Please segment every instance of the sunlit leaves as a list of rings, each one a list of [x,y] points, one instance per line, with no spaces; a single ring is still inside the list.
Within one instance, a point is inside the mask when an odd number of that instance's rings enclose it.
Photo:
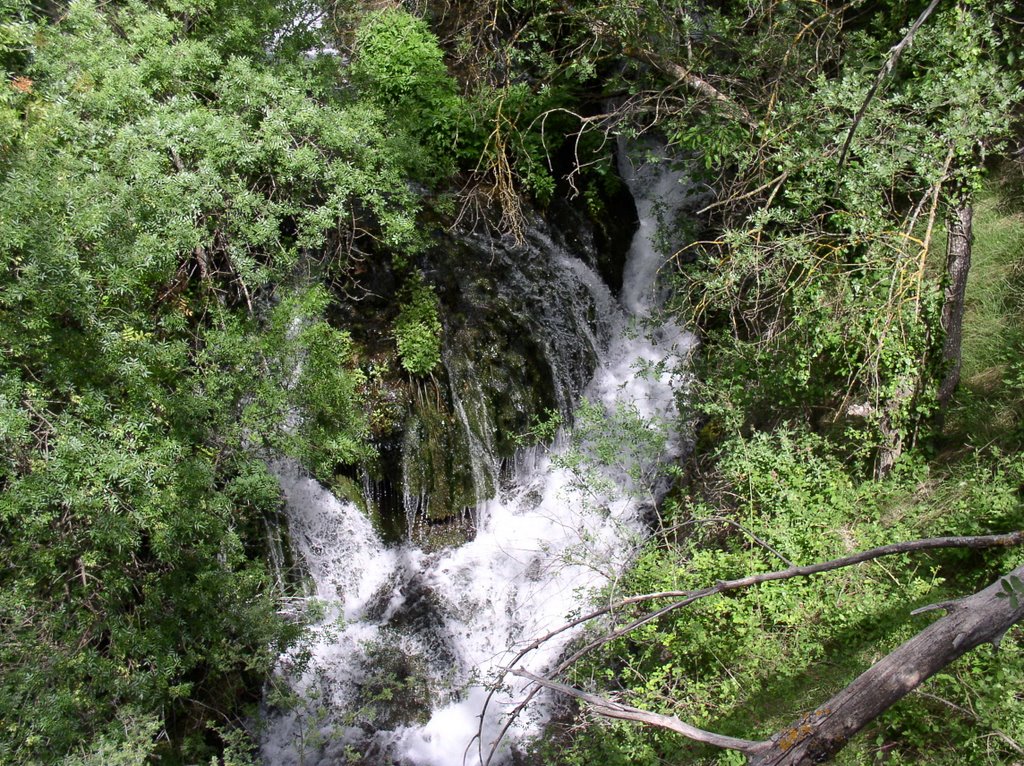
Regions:
[[[204,736],[209,709],[233,720],[255,693],[288,629],[273,615],[274,597],[264,558],[267,520],[279,510],[278,488],[258,461],[265,446],[298,456],[323,476],[367,453],[351,340],[326,321],[328,293],[286,299],[298,263],[316,259],[343,276],[352,243],[382,241],[410,252],[416,249],[416,199],[407,182],[409,164],[420,161],[415,142],[393,130],[380,106],[356,102],[300,56],[268,55],[269,24],[283,10],[270,3],[72,3],[56,21],[26,12],[11,19],[35,19],[32,35],[10,36],[6,18],[0,58],[18,71],[0,82],[0,122],[18,127],[0,140],[0,332],[5,340],[0,365],[0,603],[0,762],[53,763],[74,748],[90,764],[122,744],[126,754],[160,749],[161,757],[208,762],[219,735]]]

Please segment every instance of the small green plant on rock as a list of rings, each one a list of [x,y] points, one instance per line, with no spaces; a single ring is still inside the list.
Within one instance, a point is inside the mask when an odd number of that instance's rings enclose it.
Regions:
[[[422,277],[416,276],[407,283],[399,314],[394,323],[394,334],[402,367],[412,375],[425,375],[433,371],[440,361],[441,353],[441,325],[439,317],[439,302],[436,294],[431,286],[423,282]]]

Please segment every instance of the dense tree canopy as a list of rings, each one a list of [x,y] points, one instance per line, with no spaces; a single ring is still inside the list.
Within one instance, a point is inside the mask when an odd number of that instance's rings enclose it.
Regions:
[[[276,486],[259,459],[260,444],[272,445],[301,457],[321,475],[367,454],[365,418],[355,393],[361,381],[349,336],[325,322],[330,294],[309,287],[308,272],[343,280],[351,257],[377,242],[402,254],[415,251],[415,198],[406,181],[431,161],[412,135],[394,130],[381,106],[340,90],[337,58],[303,52],[324,42],[314,30],[277,31],[303,8],[247,3],[98,4],[77,2],[43,12],[29,4],[9,3],[4,15],[4,140],[0,194],[0,302],[2,434],[2,685],[0,757],[5,762],[48,762],[74,752],[89,752],[106,732],[139,733],[148,752],[153,714],[169,736],[159,748],[191,762],[238,722],[242,704],[251,701],[288,632],[278,619],[266,561],[267,527],[279,504]],[[298,432],[286,426],[295,407],[306,413]]]

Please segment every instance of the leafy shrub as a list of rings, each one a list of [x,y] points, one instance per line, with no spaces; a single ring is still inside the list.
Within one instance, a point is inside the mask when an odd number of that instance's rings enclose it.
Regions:
[[[356,51],[351,70],[353,80],[363,94],[386,109],[396,124],[427,146],[435,163],[448,166],[464,110],[463,102],[457,93],[455,82],[448,74],[440,46],[425,22],[399,7],[369,13],[357,30]]]
[[[424,375],[430,373],[440,361],[441,343],[441,326],[438,314],[439,307],[438,298],[432,287],[418,277],[412,278],[406,287],[399,314],[394,323],[394,334],[401,363],[404,369],[415,375]]]

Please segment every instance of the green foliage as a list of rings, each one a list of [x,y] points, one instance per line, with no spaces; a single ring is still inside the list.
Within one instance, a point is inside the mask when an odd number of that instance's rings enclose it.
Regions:
[[[441,360],[441,325],[438,312],[439,308],[438,298],[432,287],[418,275],[408,280],[400,300],[399,313],[394,323],[394,335],[402,368],[414,375],[425,375],[430,373]]]
[[[0,762],[15,764],[129,762],[193,763],[244,757],[247,746],[226,722],[247,718],[278,653],[296,631],[279,620],[265,549],[267,519],[279,513],[279,488],[260,460],[266,446],[297,456],[322,478],[369,453],[351,336],[328,323],[329,294],[290,287],[299,270],[319,258],[335,280],[345,280],[349,247],[365,231],[380,249],[416,250],[416,201],[407,181],[422,152],[408,136],[396,135],[381,106],[340,97],[337,66],[300,54],[311,34],[273,34],[288,5],[208,2],[70,4],[53,20],[21,3],[0,3],[0,276],[0,568]]]
[[[1012,553],[980,557],[951,552],[895,557],[802,580],[792,580],[705,599],[637,629],[576,668],[576,683],[623,689],[628,703],[734,736],[757,738],[773,733],[843,686],[874,660],[923,627],[923,619],[907,617],[914,607],[970,592],[986,584],[1015,559]],[[1024,520],[1024,508],[1016,491],[1024,474],[1021,457],[981,457],[948,473],[931,475],[921,464],[885,482],[853,481],[826,441],[811,434],[783,429],[723,444],[714,476],[704,479],[705,498],[689,498],[679,506],[686,514],[666,519],[666,533],[646,549],[621,587],[628,593],[698,589],[720,580],[832,558],[888,542],[957,531],[976,532],[1017,528]],[[895,763],[1009,763],[1014,756],[1012,749],[977,739],[978,723],[1020,740],[1023,720],[1006,701],[1006,689],[1021,670],[1019,630],[1008,637],[1002,661],[981,651],[927,683],[922,691],[879,719],[840,755],[839,763],[873,763],[877,739]],[[731,763],[728,757],[697,747],[673,735],[627,724],[592,725],[561,758],[560,763]],[[626,624],[649,606],[618,612],[615,624]],[[948,704],[979,713],[949,721]]]
[[[369,13],[357,31],[358,58],[353,62],[352,77],[375,98],[397,105],[407,98],[429,105],[436,99],[454,95],[454,82],[448,75],[441,50],[425,22],[399,7]]]
[[[276,510],[277,494],[264,500],[241,493],[233,484],[260,471],[223,438],[231,432],[217,428],[224,404],[198,394],[208,376],[191,374],[181,390],[148,402],[117,401],[92,389],[61,403],[41,399],[38,387],[23,386],[20,406],[31,424],[32,442],[5,454],[8,469],[0,517],[4,573],[0,609],[8,626],[3,647],[0,759],[6,762],[49,762],[74,747],[83,746],[119,711],[127,707],[173,715],[189,729],[203,724],[206,705],[231,710],[248,696],[247,688],[268,669],[287,633],[274,617],[274,597],[259,553],[263,516]],[[100,749],[117,747],[115,739]]]
[[[2,168],[5,156],[15,143],[22,131],[22,117],[31,100],[33,82],[23,74],[26,54],[30,49],[34,28],[28,3],[21,0],[4,0],[0,5],[0,78],[3,82],[0,86],[0,168]]]
[[[635,404],[618,403],[610,411],[605,406],[583,399],[573,413],[572,441],[552,456],[553,465],[569,472],[577,488],[596,496],[625,492],[642,499],[653,500],[656,486],[674,470],[662,463],[672,424],[655,417],[644,417]],[[550,431],[550,426],[540,424],[540,432]]]
[[[353,349],[350,337],[322,320],[307,328],[303,328],[298,341],[306,348],[307,357],[303,362],[296,389],[299,407],[309,424],[304,434],[305,442],[328,454],[315,462],[322,474],[331,475],[333,471],[324,469],[337,463],[353,463],[366,454],[367,449],[362,438],[366,431],[358,405],[357,391],[364,378],[360,372],[351,368]]]
[[[109,738],[102,737],[92,746],[92,750],[85,754],[68,756],[61,762],[61,766],[138,766],[148,761],[154,754],[156,742],[162,723],[156,716],[141,714],[134,714],[128,710],[120,710],[116,729]]]
[[[1018,576],[1014,575],[1001,579],[1002,592],[996,594],[997,596],[1008,599],[1013,609],[1018,609],[1020,604],[1020,599],[1024,594],[1024,584]]]
[[[367,428],[360,391],[366,376],[355,364],[355,351],[350,335],[331,326],[324,317],[332,299],[327,291],[318,287],[286,293],[270,313],[267,325],[255,339],[248,364],[262,369],[253,379],[255,387],[243,409],[243,421],[252,438],[299,459],[323,481],[330,481],[339,465],[356,463],[370,456],[371,451],[366,442]],[[234,340],[229,333],[216,337],[229,345]]]
[[[934,412],[935,379],[943,373],[937,361],[943,263],[936,251],[935,219],[943,214],[939,194],[946,189],[951,201],[971,195],[983,171],[979,151],[997,151],[1007,133],[1010,104],[1020,97],[1019,77],[1001,69],[993,54],[1000,42],[991,15],[951,9],[932,18],[898,66],[908,77],[895,76],[869,103],[843,168],[838,167],[836,136],[845,140],[853,119],[849,105],[862,103],[876,74],[845,62],[842,76],[794,82],[795,93],[765,118],[784,127],[753,156],[734,137],[708,139],[715,134],[702,131],[700,140],[718,142],[703,152],[764,184],[765,202],[725,212],[723,230],[707,253],[681,270],[686,306],[713,329],[708,357],[715,377],[747,382],[732,389],[741,418],[832,417],[836,437],[867,459],[878,450],[898,451]],[[887,27],[879,38],[858,32],[859,52],[884,51],[883,41],[894,33]],[[684,129],[679,137],[692,144],[692,132]],[[735,151],[730,160],[721,156],[722,150]]]
[[[562,415],[555,409],[549,408],[544,411],[543,415],[534,415],[531,420],[531,424],[525,433],[514,435],[514,443],[517,449],[535,444],[553,443],[563,423]]]
[[[451,155],[458,140],[460,125],[464,118],[464,104],[457,92],[455,82],[446,69],[441,48],[425,22],[401,8],[391,8],[368,13],[356,31],[355,54],[351,68],[352,80],[367,97],[387,110],[395,123],[427,146],[431,155],[431,164],[423,169],[424,177],[436,181],[439,168],[442,176],[450,172]]]
[[[360,688],[360,706],[351,716],[350,724],[389,729],[400,725],[423,724],[429,719],[431,692],[428,672],[423,657],[403,647],[395,636],[390,636],[385,632],[381,637],[365,645],[367,674]]]

